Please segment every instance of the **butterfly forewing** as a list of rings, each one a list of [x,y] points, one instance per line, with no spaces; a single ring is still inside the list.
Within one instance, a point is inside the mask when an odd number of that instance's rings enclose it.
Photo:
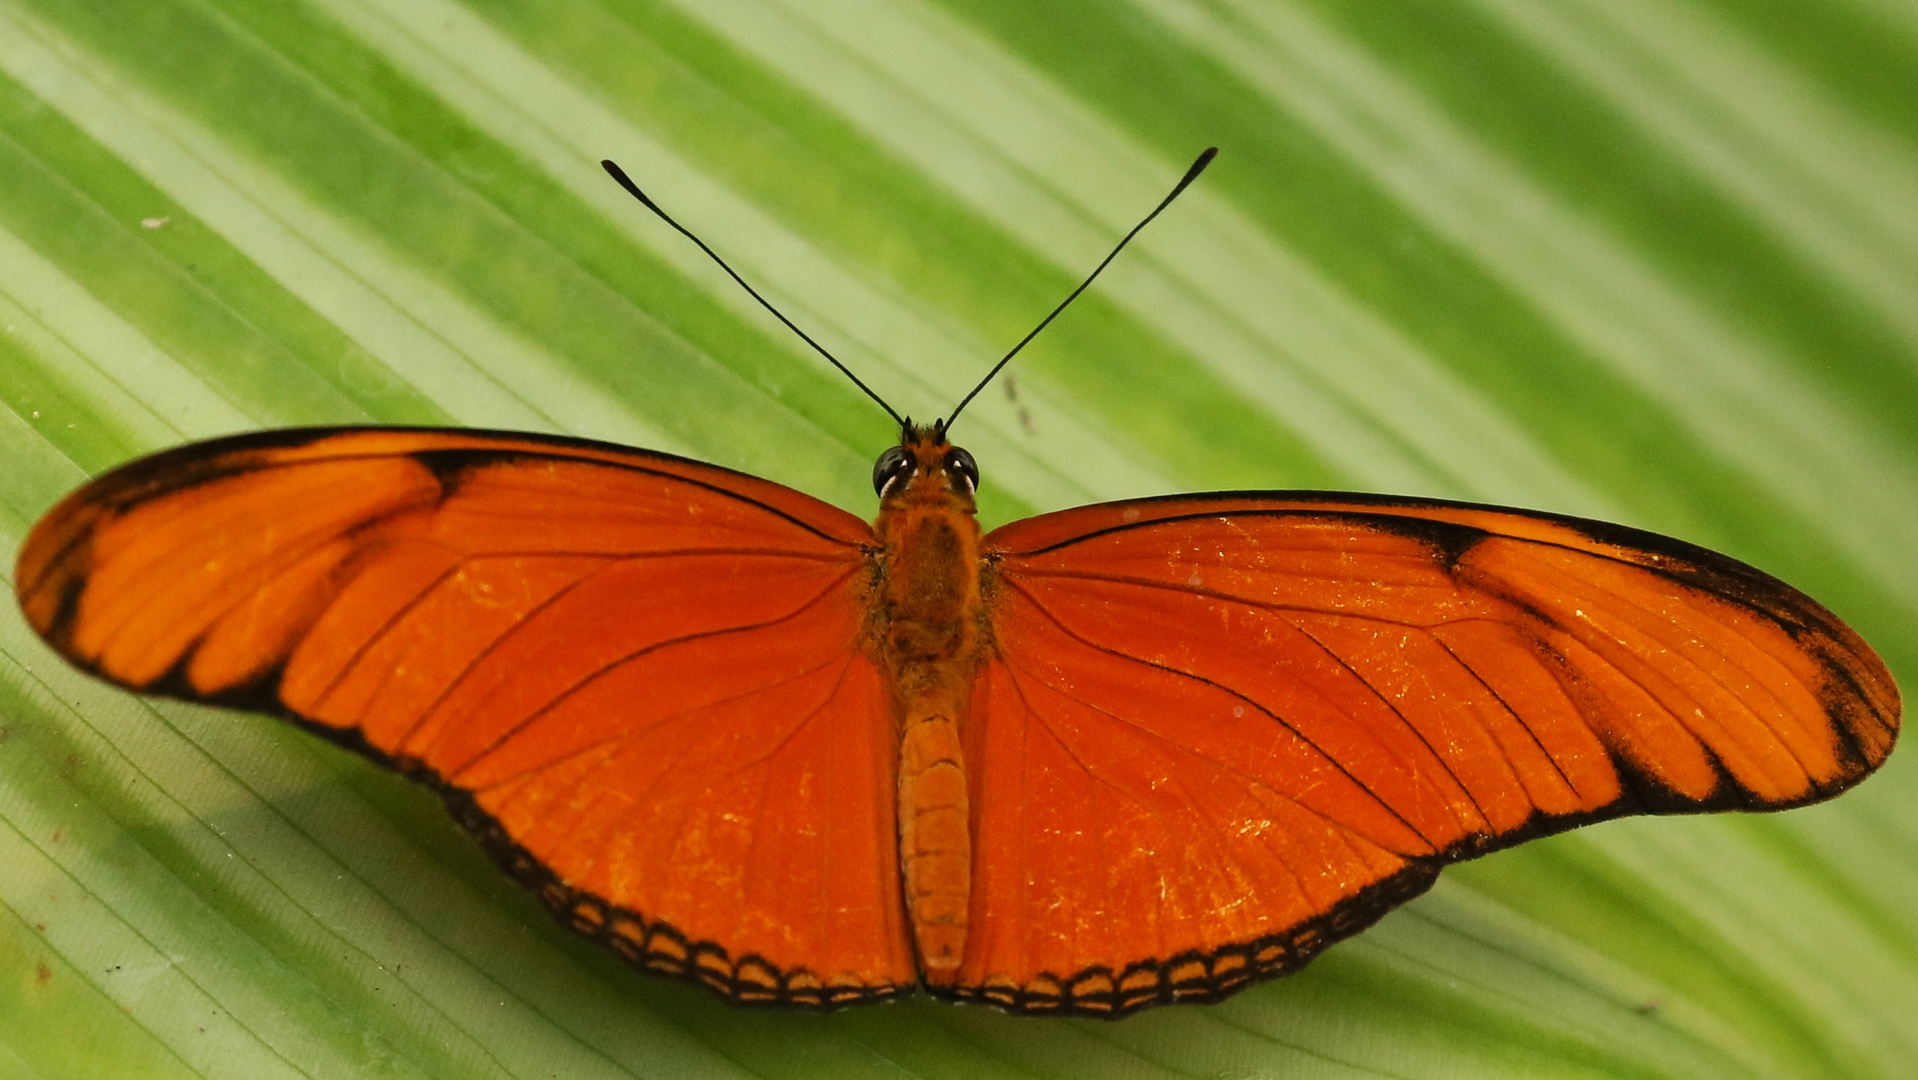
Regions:
[[[1790,806],[1832,795],[1882,762],[1898,729],[1897,692],[1878,657],[1835,617],[1790,587],[1723,556],[1622,527],[1458,504],[1345,496],[1216,495],[1086,507],[1009,524],[986,537],[985,599],[993,635],[973,702],[967,748],[977,829],[970,943],[952,992],[1024,1008],[1112,1014],[1163,1001],[1215,999],[1257,976],[1287,971],[1427,886],[1442,863],[1591,820],[1633,813]]]
[[[916,980],[899,910],[890,696],[863,640],[871,573],[871,529],[852,516],[792,490],[711,466],[596,443],[478,433],[373,429],[246,436],[186,448],[126,467],[80,490],[41,522],[24,547],[17,581],[33,625],[74,662],[133,688],[280,711],[432,782],[502,861],[569,920],[644,966],[701,980],[735,999],[823,1005],[895,995]]]

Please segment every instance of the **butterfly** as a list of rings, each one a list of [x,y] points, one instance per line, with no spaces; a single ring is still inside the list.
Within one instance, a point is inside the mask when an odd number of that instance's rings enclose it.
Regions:
[[[1017,1012],[1117,1016],[1162,1003],[1215,1000],[1304,963],[1429,887],[1445,864],[1590,822],[1631,814],[1783,809],[1835,796],[1884,762],[1900,727],[1900,694],[1880,658],[1839,618],[1788,585],[1726,556],[1637,529],[1556,515],[1430,499],[1318,492],[1230,492],[1132,500],[1046,513],[982,533],[973,514],[980,467],[949,435],[970,395],[941,422],[911,423],[874,464],[875,522],[767,480],[671,455],[565,437],[449,429],[343,428],[259,432],[173,449],[108,472],[56,505],[23,544],[15,581],[29,623],[82,669],[141,692],[277,714],[428,784],[503,867],[568,923],[646,970],[697,981],[734,1002],[831,1008],[925,991]],[[1136,235],[1210,161],[1210,151],[1126,239]]]

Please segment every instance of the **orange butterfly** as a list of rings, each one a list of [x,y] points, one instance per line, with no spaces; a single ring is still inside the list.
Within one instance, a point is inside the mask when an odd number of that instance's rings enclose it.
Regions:
[[[132,689],[280,714],[431,785],[501,864],[571,924],[645,969],[695,979],[734,1001],[831,1007],[927,990],[1018,1011],[1118,1015],[1168,1001],[1212,1001],[1304,962],[1429,887],[1444,864],[1596,820],[1629,814],[1793,807],[1835,795],[1883,763],[1897,736],[1901,701],[1885,665],[1851,629],[1802,593],[1740,562],[1666,537],[1592,521],[1436,500],[1309,492],[1231,493],[1136,500],[1045,514],[981,534],[972,515],[977,464],[946,437],[951,418],[903,434],[876,462],[874,524],[772,482],[664,454],[547,435],[375,428],[265,432],[183,447],[127,465],[74,492],[32,530],[15,574],[21,604],[35,629],[74,664]]]

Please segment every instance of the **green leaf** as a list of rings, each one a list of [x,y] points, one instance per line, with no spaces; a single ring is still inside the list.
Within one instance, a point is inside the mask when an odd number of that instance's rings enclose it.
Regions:
[[[690,454],[768,476],[869,514],[869,462],[896,434],[879,411],[598,170],[610,156],[905,413],[940,415],[1089,268],[1206,144],[1223,148],[1215,167],[966,413],[988,524],[1087,500],[1205,488],[1347,487],[1486,500],[1622,520],[1718,548],[1803,586],[1854,624],[1908,680],[1918,661],[1918,120],[1918,18],[1886,0],[1590,0],[1383,4],[1360,0],[809,0],[0,0],[0,532],[10,550],[63,491],[134,455],[228,431],[290,424],[427,423],[564,431]],[[1837,803],[1777,816],[1618,821],[1481,860],[1297,975],[1209,1007],[1164,1008],[1116,1023],[1027,1019],[920,999],[823,1017],[731,1010],[697,989],[639,975],[559,926],[490,866],[426,792],[268,719],[133,698],[70,671],[8,609],[0,621],[0,1058],[0,1073],[25,1076],[882,1076],[1899,1077],[1918,1051],[1918,816],[1909,751]]]

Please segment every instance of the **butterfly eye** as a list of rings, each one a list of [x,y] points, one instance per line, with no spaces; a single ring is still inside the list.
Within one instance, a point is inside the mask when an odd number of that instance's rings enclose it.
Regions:
[[[945,468],[948,475],[954,479],[954,487],[958,488],[962,482],[966,493],[971,494],[977,489],[979,478],[978,468],[974,459],[966,450],[953,446],[946,455]]]
[[[873,484],[876,493],[883,497],[891,485],[909,479],[916,467],[911,456],[903,447],[894,446],[882,453],[875,463],[873,473]]]

